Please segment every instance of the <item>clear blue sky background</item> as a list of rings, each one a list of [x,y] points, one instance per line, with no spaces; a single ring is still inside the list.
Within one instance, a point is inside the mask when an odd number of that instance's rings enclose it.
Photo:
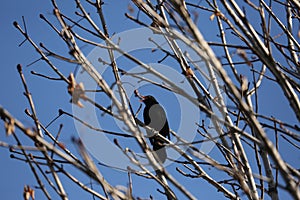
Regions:
[[[25,16],[28,32],[36,43],[43,42],[49,47],[63,53],[65,49],[61,41],[57,41],[57,37],[50,29],[39,17],[40,13],[53,20],[51,3],[47,1],[36,1],[30,0],[24,1],[12,0],[3,2],[0,8],[0,42],[1,54],[0,81],[0,104],[3,106],[27,126],[33,126],[33,124],[22,111],[29,106],[23,93],[23,87],[16,69],[16,64],[21,63],[24,67],[24,73],[28,81],[28,85],[34,98],[38,115],[42,123],[47,124],[53,117],[57,115],[57,110],[60,108],[70,111],[69,97],[66,90],[60,88],[66,87],[64,83],[54,82],[43,80],[37,77],[30,76],[30,70],[54,75],[45,63],[39,62],[30,67],[25,66],[39,58],[39,56],[27,41],[21,48],[17,46],[25,39],[12,25],[13,21],[18,21],[21,26],[23,26],[21,17]],[[0,148],[0,161],[1,165],[0,176],[1,199],[21,199],[24,185],[29,184],[32,188],[37,184],[27,164],[9,158],[10,152],[6,149]],[[271,92],[279,89],[266,84],[266,86],[262,88],[260,101],[263,106],[264,114],[275,116],[294,123],[294,116],[285,115],[290,109],[281,95]],[[105,8],[106,18],[111,32],[121,32],[133,28],[138,27],[127,20],[124,15],[127,10],[127,1],[117,2],[117,0],[108,2]],[[205,191],[200,190],[205,182],[201,180],[182,179],[188,187],[194,188],[194,195],[206,199],[210,198],[215,199],[222,199],[222,196],[213,187],[205,186]],[[65,132],[61,139],[70,149],[74,149],[70,140],[71,136],[78,136],[70,119],[62,118],[56,125],[49,129],[54,132],[58,130],[58,123],[65,123],[64,130],[70,130]],[[113,185],[126,184],[126,173],[120,173],[115,171],[99,167],[104,174],[109,173],[109,180]],[[72,184],[66,184],[66,189],[71,199],[91,199],[91,195],[85,193]],[[138,194],[143,194],[142,197],[148,197],[143,193],[147,191],[146,187],[158,187],[149,180],[146,186],[138,184],[140,179],[134,176],[134,191]],[[288,148],[281,150],[285,159],[299,165],[299,154],[294,155],[290,153],[293,149]],[[72,1],[65,1],[60,4],[66,13],[73,11],[76,4]],[[13,143],[13,139],[6,137],[3,128],[0,135],[0,140]],[[67,76],[72,69],[59,66],[60,70]],[[37,199],[41,199],[41,192],[36,192]],[[209,28],[199,29],[208,34]],[[165,109],[173,110],[175,108],[171,106]],[[89,183],[89,179],[83,179],[83,182]],[[154,194],[157,198],[162,197],[158,194]],[[68,183],[70,183],[67,179],[61,178]],[[275,109],[272,102],[277,105]],[[86,48],[86,52],[92,49]],[[55,64],[63,64],[60,61]],[[55,200],[58,197],[53,194]],[[25,142],[26,138],[21,137]],[[283,147],[287,146],[283,142]],[[166,102],[169,100],[162,100]]]

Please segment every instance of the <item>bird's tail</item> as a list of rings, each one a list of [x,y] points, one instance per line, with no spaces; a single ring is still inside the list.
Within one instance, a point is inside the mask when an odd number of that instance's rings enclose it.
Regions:
[[[165,161],[167,157],[167,155],[166,148],[164,143],[159,141],[160,140],[156,140],[153,145],[153,152],[156,156],[154,157],[158,158],[160,163],[163,164]],[[167,188],[165,188],[165,195],[166,195],[168,200],[176,200],[177,198],[173,192],[169,187],[168,183],[164,175],[160,169],[156,169],[158,170],[155,170],[157,176]]]
[[[156,154],[156,156],[159,160],[162,165],[165,161],[167,157],[167,153],[166,151],[165,144],[164,144],[157,142],[158,143],[154,143],[153,148],[154,154]]]

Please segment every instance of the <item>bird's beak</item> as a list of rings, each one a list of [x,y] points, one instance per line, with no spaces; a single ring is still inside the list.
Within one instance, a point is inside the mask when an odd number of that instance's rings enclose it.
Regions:
[[[146,100],[145,96],[141,96],[139,101],[142,102],[144,102],[145,98]]]

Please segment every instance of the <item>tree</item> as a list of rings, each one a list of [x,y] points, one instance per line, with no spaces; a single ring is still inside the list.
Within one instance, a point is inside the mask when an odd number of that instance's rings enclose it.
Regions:
[[[63,99],[70,98],[71,108],[63,110],[60,104],[57,116],[47,124],[41,122],[21,64],[17,66],[29,107],[24,111],[34,123],[34,127],[28,127],[1,106],[0,113],[7,136],[15,138],[15,145],[1,141],[1,146],[9,147],[13,158],[27,163],[38,185],[36,189],[29,186],[24,186],[24,199],[33,199],[36,190],[48,199],[55,198],[67,199],[71,191],[67,191],[65,178],[84,192],[90,193],[94,199],[139,199],[162,195],[169,199],[197,199],[202,192],[209,188],[229,199],[279,199],[287,194],[294,199],[300,199],[299,184],[300,173],[298,168],[299,162],[287,157],[287,149],[297,155],[299,148],[299,124],[300,119],[299,86],[300,67],[299,58],[299,30],[293,25],[299,21],[300,4],[294,0],[284,1],[247,1],[243,2],[227,1],[200,1],[196,3],[178,0],[152,2],[139,0],[128,2],[126,17],[128,23],[140,28],[121,33],[113,34],[106,9],[107,1],[75,0],[76,9],[67,15],[56,0],[51,0],[55,20],[39,15],[65,47],[64,51],[49,48],[52,38],[44,43],[37,44],[28,31],[23,17],[23,24],[13,22],[15,27],[40,56],[37,61],[45,63],[52,71],[47,74],[31,71],[32,75],[60,84],[58,90],[68,91]],[[152,93],[165,108],[171,128],[171,139],[165,138],[151,126],[143,123],[140,112],[141,108],[137,98]],[[164,164],[159,161],[147,139],[154,136],[164,142],[168,158]],[[66,135],[67,117],[75,126],[80,137],[72,137],[74,148],[61,142],[61,135]],[[129,175],[121,186],[112,184],[110,172]],[[267,95],[281,100],[269,102]],[[270,103],[273,110],[266,110]],[[42,109],[48,110],[45,102]],[[87,53],[85,47],[93,50]],[[88,177],[91,183],[84,183]],[[59,126],[58,133],[53,131]],[[64,118],[63,123],[58,122]]]

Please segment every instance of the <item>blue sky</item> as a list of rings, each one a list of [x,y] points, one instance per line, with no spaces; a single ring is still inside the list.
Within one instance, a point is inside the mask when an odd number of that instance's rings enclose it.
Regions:
[[[24,73],[27,79],[28,85],[33,96],[39,118],[42,123],[46,124],[58,114],[58,109],[63,109],[67,111],[71,111],[71,105],[68,103],[70,98],[67,92],[67,87],[65,83],[46,80],[30,75],[31,70],[55,76],[46,64],[40,61],[29,67],[25,66],[38,59],[39,56],[27,41],[20,47],[17,46],[25,39],[13,26],[13,21],[17,21],[23,28],[22,16],[25,17],[28,33],[33,38],[36,43],[42,42],[51,49],[68,56],[65,52],[66,49],[63,43],[43,21],[39,18],[39,14],[43,14],[48,18],[54,21],[51,4],[47,1],[37,1],[29,0],[25,1],[11,0],[0,6],[0,42],[2,65],[0,69],[0,90],[2,94],[0,97],[0,104],[27,126],[32,128],[34,124],[24,113],[24,109],[28,107],[28,103],[23,93],[23,87],[16,68],[17,63],[22,63]],[[29,184],[32,188],[37,184],[27,164],[16,160],[10,159],[10,152],[6,149],[0,148],[0,161],[1,165],[0,176],[1,197],[4,199],[21,199],[24,185]],[[278,87],[267,83],[262,86],[260,93],[260,103],[265,106],[261,108],[263,113],[269,116],[273,115],[291,123],[296,123],[295,117],[290,115],[290,110],[285,99],[280,95],[274,91],[279,91]],[[131,22],[123,15],[127,10],[128,1],[120,1],[115,0],[109,2],[104,8],[107,15],[107,23],[110,29],[110,33],[117,33],[139,27]],[[170,124],[172,129],[178,128],[178,123],[180,112],[176,110],[176,101],[171,106],[169,102],[173,94],[163,93],[158,89],[154,89],[148,86],[146,86],[140,89],[144,93],[154,93],[166,110],[169,118]],[[222,199],[223,196],[210,186],[205,186],[206,183],[202,180],[191,180],[186,178],[181,180],[187,187],[191,187],[195,196],[207,198]],[[63,134],[60,140],[64,143],[72,150],[75,150],[70,138],[73,136],[78,136],[72,120],[67,117],[61,117],[54,125],[49,127],[50,131],[57,132],[59,123],[64,123]],[[108,179],[113,185],[127,184],[127,174],[112,170],[104,167],[100,167],[100,171],[105,175],[109,174]],[[142,181],[145,185],[139,184],[142,178],[133,176],[133,183],[134,191],[146,199],[148,188],[158,187],[153,181]],[[66,189],[71,199],[91,199],[92,196],[80,190],[73,184],[62,176],[62,180],[66,180]],[[295,155],[290,153],[293,149],[282,142],[282,154],[284,158],[296,166],[300,164],[300,159],[299,154]],[[74,70],[76,66],[64,65],[64,63],[59,61],[53,61],[67,77],[69,72]],[[75,9],[75,5],[73,1],[65,1],[60,4],[65,13],[70,14]],[[205,27],[200,29],[208,40],[213,39],[216,34],[210,34],[211,30]],[[14,143],[13,138],[6,136],[3,128],[0,135],[0,141],[5,141],[10,143]],[[84,177],[79,173],[74,173],[83,179],[82,181],[88,184],[90,180]],[[25,144],[31,144],[25,137],[21,136]],[[135,110],[140,105],[137,101],[133,103]],[[93,49],[86,47],[83,52],[88,53]],[[41,199],[41,192],[36,192],[37,199]],[[157,192],[153,194],[158,200],[161,196]],[[143,59],[150,62],[151,57],[144,56]],[[175,167],[170,165],[168,169],[173,172]],[[218,152],[214,150],[210,153],[214,156]],[[207,17],[210,15],[200,15],[200,22],[202,17]],[[212,168],[208,173],[215,173]],[[76,171],[70,168],[71,172]],[[179,71],[179,68],[173,67]],[[0,122],[1,127],[4,124]],[[139,55],[138,51],[135,55]],[[201,188],[205,188],[204,192]],[[57,197],[53,195],[54,199]]]

